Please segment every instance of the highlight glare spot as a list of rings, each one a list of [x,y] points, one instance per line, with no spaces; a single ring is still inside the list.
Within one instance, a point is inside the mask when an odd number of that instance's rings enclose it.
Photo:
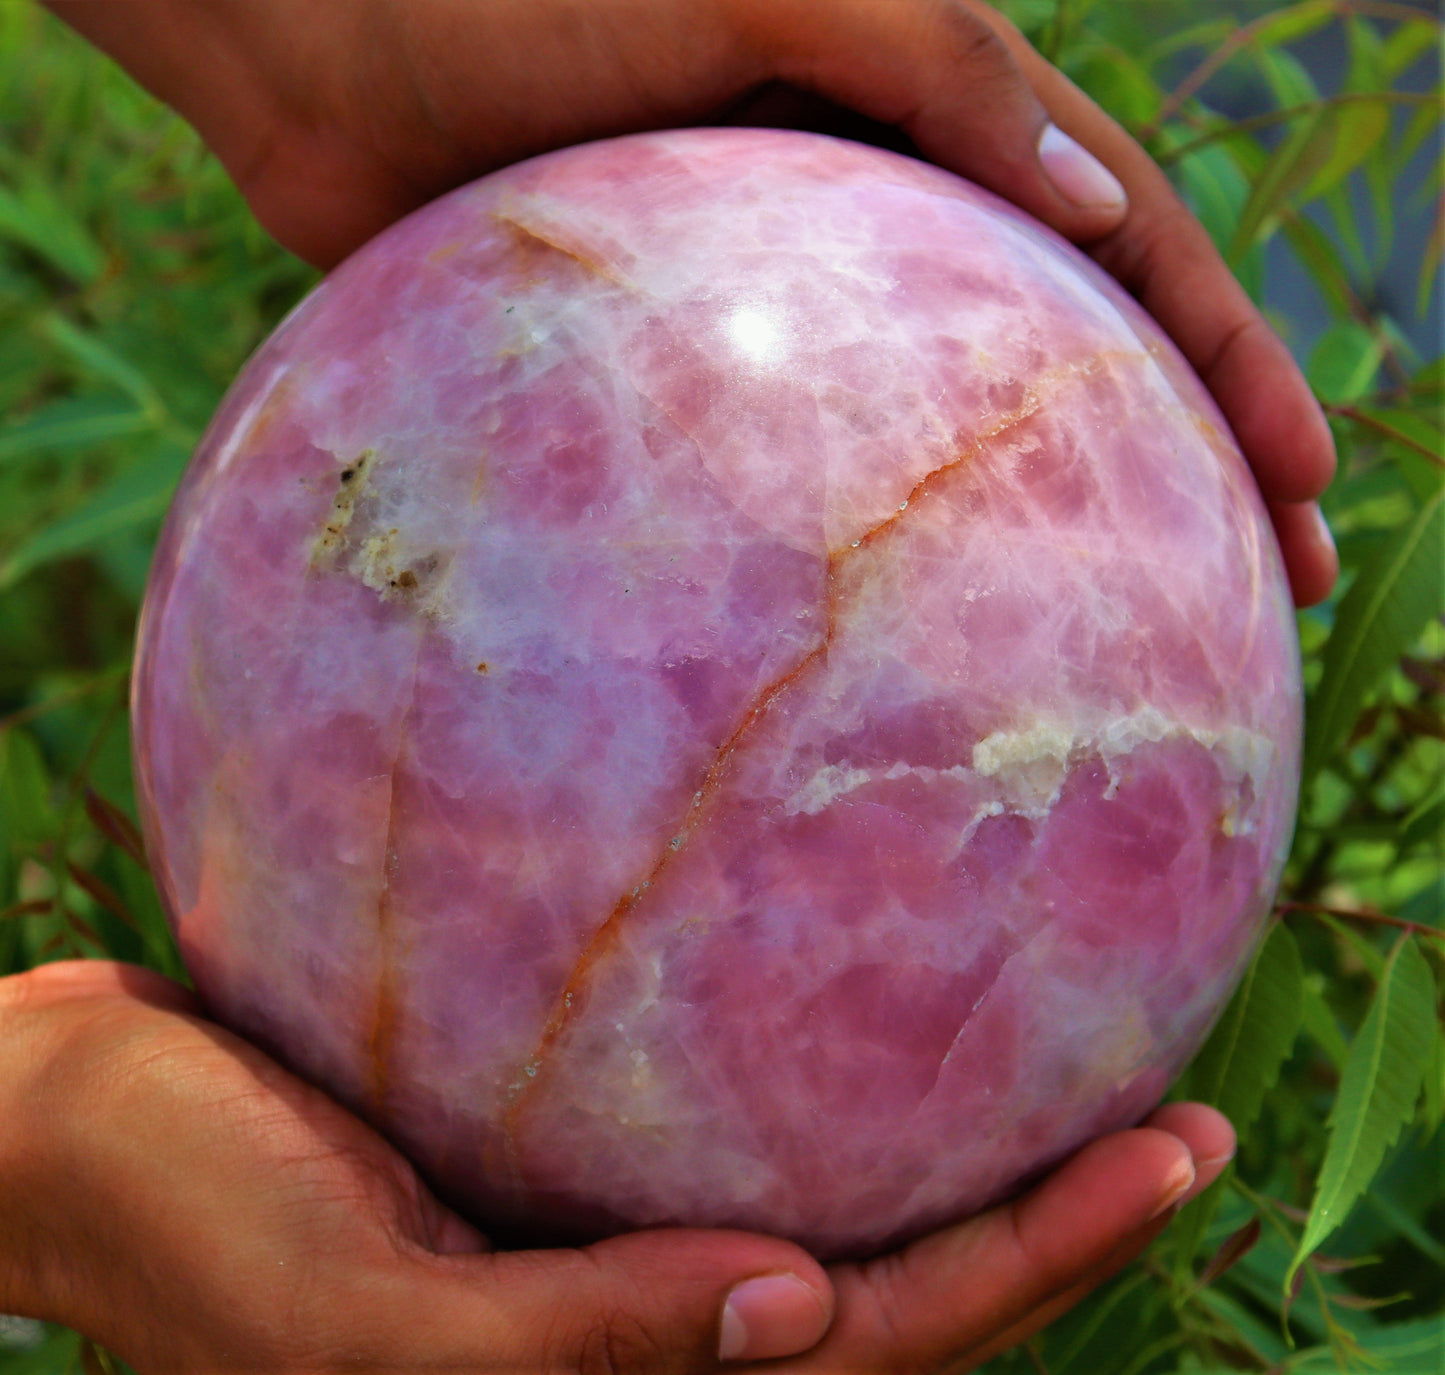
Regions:
[[[776,320],[763,311],[755,308],[744,308],[734,312],[728,319],[726,327],[731,341],[737,350],[755,362],[763,363],[775,360],[782,353],[783,335]]]

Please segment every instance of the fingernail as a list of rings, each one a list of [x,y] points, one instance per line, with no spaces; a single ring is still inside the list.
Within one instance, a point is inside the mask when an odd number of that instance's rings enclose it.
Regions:
[[[1232,1150],[1225,1154],[1202,1159],[1195,1162],[1195,1169],[1197,1174],[1207,1174],[1213,1171],[1221,1170],[1233,1160],[1236,1152]]]
[[[1226,1154],[1194,1160],[1194,1178],[1182,1197],[1177,1200],[1177,1206],[1182,1206],[1191,1202],[1217,1181],[1233,1159],[1235,1152],[1232,1150]]]
[[[1191,1157],[1185,1156],[1171,1171],[1166,1179],[1154,1212],[1150,1216],[1150,1220],[1157,1218],[1178,1204],[1188,1192],[1196,1177],[1196,1169]]]
[[[1336,548],[1333,536],[1323,512],[1318,503],[1310,503],[1311,518],[1320,547],[1325,548],[1334,553]]]
[[[1121,183],[1105,166],[1081,145],[1051,122],[1045,126],[1039,138],[1037,152],[1045,174],[1062,196],[1081,208],[1117,208],[1127,204],[1127,195]]]
[[[817,1344],[826,1329],[829,1317],[817,1291],[790,1273],[762,1276],[742,1282],[730,1291],[722,1314],[718,1355],[721,1360],[761,1360],[797,1354]]]

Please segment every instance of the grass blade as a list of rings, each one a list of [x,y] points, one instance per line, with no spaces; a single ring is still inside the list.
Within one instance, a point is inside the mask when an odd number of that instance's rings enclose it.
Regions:
[[[156,417],[127,399],[99,397],[81,397],[58,400],[38,410],[23,420],[0,429],[0,463],[23,458],[52,449],[77,449],[146,432],[156,425]]]
[[[75,283],[86,286],[98,278],[105,266],[105,255],[84,225],[71,215],[48,188],[37,181],[18,192],[0,183],[0,242],[9,241],[30,251]]]
[[[58,313],[50,312],[40,318],[37,327],[43,337],[67,354],[90,374],[109,381],[123,390],[146,412],[158,418],[166,415],[166,407],[153,386],[140,370],[119,355],[93,333],[82,329]]]
[[[168,445],[152,459],[122,472],[73,510],[33,536],[0,563],[0,592],[8,589],[28,573],[46,562],[87,552],[99,542],[119,532],[159,519],[165,510],[185,462],[185,452]]]

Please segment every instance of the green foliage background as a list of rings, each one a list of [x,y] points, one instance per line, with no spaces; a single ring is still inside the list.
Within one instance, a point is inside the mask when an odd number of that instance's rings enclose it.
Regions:
[[[1245,983],[1179,1091],[1221,1104],[1241,1128],[1242,1150],[1226,1178],[1186,1210],[1148,1256],[1028,1346],[990,1363],[990,1375],[1153,1375],[1168,1372],[1371,1370],[1423,1375],[1445,1372],[1445,1042],[1439,1020],[1445,808],[1445,370],[1440,359],[1440,20],[1417,6],[1361,0],[1199,6],[1182,0],[1017,0],[1004,6],[1038,45],[1143,141],[1168,169],[1248,288],[1265,301],[1277,276],[1307,280],[1324,324],[1274,315],[1332,416],[1343,466],[1325,505],[1345,564],[1339,593],[1300,617],[1311,716],[1301,821],[1276,921]],[[268,240],[192,132],[28,0],[0,0],[0,976],[60,956],[111,956],[181,974],[134,836],[125,706],[131,640],[152,538],[185,458],[240,362],[315,278]],[[0,1375],[119,1368],[73,1334],[0,1318]],[[1345,59],[1340,81],[1321,90],[1303,55],[1331,41]],[[1411,250],[1398,225],[1434,208],[1431,232]],[[1394,301],[1382,283],[1404,269],[1414,299]],[[1410,335],[1436,342],[1424,357]]]

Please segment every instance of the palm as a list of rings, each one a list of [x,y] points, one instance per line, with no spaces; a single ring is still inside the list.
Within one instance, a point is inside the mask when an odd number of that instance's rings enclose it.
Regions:
[[[620,1370],[710,1370],[716,1311],[732,1275],[792,1270],[837,1299],[837,1314],[821,1346],[784,1367],[795,1374],[965,1368],[1052,1318],[1141,1249],[1161,1226],[1160,1197],[1191,1152],[1201,1163],[1196,1189],[1217,1173],[1233,1141],[1227,1125],[1209,1110],[1178,1104],[1157,1114],[1157,1130],[1127,1132],[1094,1144],[1024,1199],[878,1260],[822,1271],[795,1247],[746,1233],[672,1230],[631,1234],[579,1251],[492,1253],[478,1232],[437,1203],[404,1159],[364,1123],[241,1040],[200,1018],[188,993],[147,971],[98,962],[45,967],[4,983],[29,988],[25,1034],[52,1048],[35,1102],[85,1102],[85,1114],[63,1114],[45,1161],[64,1203],[38,1220],[54,1255],[125,1257],[66,1319],[112,1346],[144,1371],[242,1366],[256,1371],[310,1369],[351,1360],[395,1369],[570,1370],[560,1347],[602,1345]],[[625,1303],[701,1309],[701,1322],[655,1339]],[[162,1328],[134,1319],[158,1311],[176,1315]]]
[[[109,1341],[116,1321],[134,1312],[174,1311],[177,1320],[145,1335],[163,1346],[135,1348],[128,1330],[113,1343],[142,1369],[210,1368],[220,1351],[245,1352],[257,1368],[266,1368],[281,1327],[308,1332],[358,1321],[350,1289],[394,1263],[397,1252],[420,1255],[482,1242],[432,1200],[405,1160],[366,1125],[241,1040],[190,1014],[184,992],[138,970],[121,975],[129,990],[105,987],[119,966],[79,966],[72,999],[50,1013],[69,1020],[56,1073],[88,1110],[62,1145],[62,1158],[81,1162],[68,1171],[71,1207],[47,1223],[71,1255],[99,1254],[128,1258],[110,1277],[100,1311],[82,1316],[79,1325]]]

